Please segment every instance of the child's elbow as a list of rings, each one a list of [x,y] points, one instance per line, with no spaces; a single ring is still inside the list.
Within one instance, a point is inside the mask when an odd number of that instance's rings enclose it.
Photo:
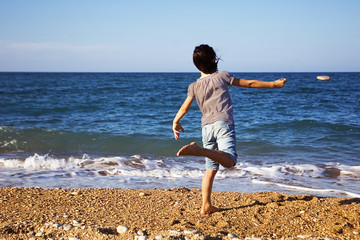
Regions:
[[[257,85],[255,81],[252,81],[248,83],[248,88],[257,88]]]

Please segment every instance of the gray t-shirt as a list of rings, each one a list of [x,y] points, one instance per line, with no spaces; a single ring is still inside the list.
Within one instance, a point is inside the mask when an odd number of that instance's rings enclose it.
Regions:
[[[234,125],[233,112],[233,107],[228,89],[228,86],[232,84],[234,77],[227,72],[223,71],[219,73],[214,73],[208,76],[199,79],[195,82],[191,83],[188,88],[188,97],[195,98],[202,113],[201,126],[213,123],[217,121],[224,121]]]

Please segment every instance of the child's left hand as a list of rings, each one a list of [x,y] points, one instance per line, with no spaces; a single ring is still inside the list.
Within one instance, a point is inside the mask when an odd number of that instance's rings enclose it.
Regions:
[[[283,78],[279,79],[275,81],[274,80],[275,88],[282,88],[284,85],[286,81],[286,78]]]
[[[184,130],[180,123],[173,123],[173,127],[174,137],[176,140],[180,137],[180,129],[183,133],[184,131]]]

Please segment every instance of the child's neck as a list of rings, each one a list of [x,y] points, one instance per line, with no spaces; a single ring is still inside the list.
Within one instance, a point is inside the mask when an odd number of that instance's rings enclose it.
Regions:
[[[212,74],[207,74],[200,71],[201,75],[201,78],[211,75]]]

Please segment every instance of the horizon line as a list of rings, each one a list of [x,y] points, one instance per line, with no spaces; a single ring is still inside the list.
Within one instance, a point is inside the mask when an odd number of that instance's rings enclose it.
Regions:
[[[0,73],[199,73],[199,71],[147,71],[1,71],[0,69]],[[226,72],[235,73],[360,73],[360,71],[228,71]]]

